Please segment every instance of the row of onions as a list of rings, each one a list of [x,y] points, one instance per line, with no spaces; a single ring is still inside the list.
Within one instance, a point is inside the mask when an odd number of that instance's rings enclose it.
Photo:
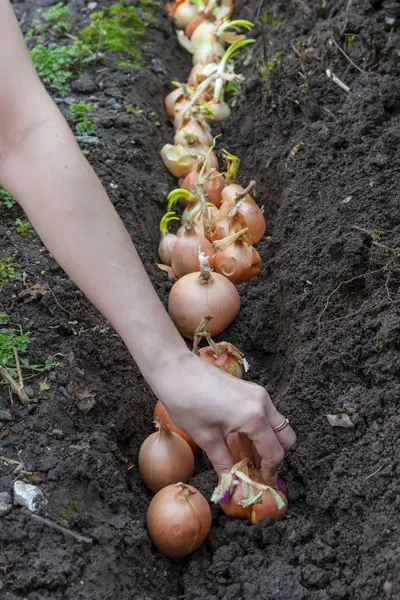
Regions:
[[[261,258],[254,245],[259,243],[266,230],[266,221],[262,211],[251,194],[255,186],[253,180],[245,188],[237,183],[240,159],[225,150],[221,150],[226,170],[220,171],[210,124],[229,118],[230,109],[224,98],[227,82],[243,82],[243,77],[235,73],[233,60],[243,48],[255,42],[239,32],[253,28],[252,22],[230,19],[233,9],[233,0],[210,0],[204,5],[201,0],[176,0],[167,6],[178,30],[178,40],[193,56],[193,67],[186,84],[174,82],[175,88],[165,99],[166,110],[175,130],[173,144],[167,144],[160,150],[163,161],[168,170],[179,179],[178,187],[169,194],[167,210],[160,223],[159,266],[175,281],[169,296],[168,311],[177,328],[184,337],[193,341],[193,352],[209,363],[235,377],[242,377],[247,364],[240,350],[227,341],[216,343],[213,339],[234,321],[240,310],[240,298],[235,285],[247,282],[261,273]],[[174,424],[162,403],[158,400],[154,412],[156,431],[143,442],[139,454],[139,469],[145,485],[155,494],[148,508],[147,524],[150,537],[159,551],[172,558],[178,558],[194,552],[205,540],[211,527],[211,510],[208,502],[202,494],[188,483],[194,472],[194,456],[202,452],[193,439]],[[277,488],[268,485],[249,459],[241,459],[239,436],[234,432],[226,439],[236,463],[230,473],[223,475],[211,498],[229,516],[247,519],[254,524],[267,515],[282,519],[286,511],[287,501],[284,486]],[[177,216],[178,202],[183,210],[181,216]],[[176,233],[170,233],[171,224],[176,224]]]

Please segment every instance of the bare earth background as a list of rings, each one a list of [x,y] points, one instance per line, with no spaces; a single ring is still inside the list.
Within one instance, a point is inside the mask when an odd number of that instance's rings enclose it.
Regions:
[[[243,70],[248,80],[229,121],[222,126],[223,146],[241,157],[240,183],[256,178],[259,201],[264,206],[270,240],[264,239],[258,247],[263,259],[262,277],[240,288],[243,308],[238,319],[222,336],[242,348],[251,366],[247,378],[266,386],[282,413],[288,416],[298,434],[298,444],[285,460],[281,473],[289,488],[290,509],[284,522],[252,525],[228,519],[214,506],[212,532],[196,555],[174,563],[155,552],[145,530],[146,508],[151,497],[142,484],[137,469],[137,449],[152,429],[154,398],[118,337],[66,276],[36,238],[21,239],[14,224],[20,210],[0,209],[0,257],[11,256],[25,273],[27,286],[46,281],[53,292],[27,305],[17,295],[24,287],[22,280],[6,284],[0,292],[0,308],[32,335],[29,356],[37,363],[56,353],[59,364],[49,375],[50,390],[39,391],[39,378],[30,383],[38,402],[25,409],[1,387],[0,407],[12,410],[12,421],[1,424],[0,455],[22,459],[27,470],[42,474],[42,488],[49,497],[48,517],[59,523],[70,505],[66,526],[95,540],[88,546],[36,522],[16,508],[0,522],[0,596],[5,599],[144,600],[189,598],[193,600],[375,600],[400,597],[399,558],[399,399],[400,385],[399,265],[391,255],[371,244],[372,238],[352,228],[380,229],[379,241],[395,248],[400,238],[399,160],[400,124],[400,37],[397,31],[396,6],[377,0],[328,0],[325,10],[320,0],[290,2],[265,0],[261,14],[275,14],[286,21],[264,27],[268,57],[283,52],[268,89],[260,76],[262,41],[259,27],[252,64]],[[160,297],[165,301],[172,283],[150,266],[157,259],[158,221],[174,182],[162,165],[159,149],[173,138],[162,104],[171,79],[185,80],[190,70],[190,57],[178,46],[172,26],[161,11],[157,26],[151,27],[145,65],[141,70],[88,68],[73,84],[69,96],[76,99],[97,98],[98,146],[88,146],[90,163],[102,181],[136,245]],[[216,480],[208,462],[201,459],[191,482],[209,497]],[[50,0],[13,1],[19,19],[25,12],[24,31]],[[76,405],[76,386],[94,392],[96,404],[85,414]],[[254,21],[260,3],[237,0],[235,15]],[[83,0],[68,2],[78,28],[88,23]],[[348,413],[354,428],[330,427],[326,414]],[[343,49],[347,36],[354,36],[348,53],[362,71],[355,69],[329,40],[333,37]],[[12,466],[0,465],[0,492],[12,488]],[[326,77],[328,66],[351,88],[348,95]],[[142,108],[142,117],[126,113],[129,104]],[[329,297],[341,281],[354,280]]]

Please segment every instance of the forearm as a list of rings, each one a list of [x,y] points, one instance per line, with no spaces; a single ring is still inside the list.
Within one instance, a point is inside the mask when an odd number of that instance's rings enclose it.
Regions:
[[[186,345],[171,322],[150,281],[129,236],[96,175],[82,154],[62,117],[54,113],[47,122],[29,133],[7,158],[0,163],[0,181],[19,201],[40,237],[60,265],[100,311],[122,337],[146,379],[153,385],[154,365],[169,361],[173,357],[188,352]]]

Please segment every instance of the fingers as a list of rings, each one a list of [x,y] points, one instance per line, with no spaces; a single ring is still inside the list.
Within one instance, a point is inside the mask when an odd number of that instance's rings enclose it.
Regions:
[[[272,428],[277,427],[283,422],[285,417],[278,411],[272,402],[270,397],[266,392],[266,397],[264,403],[266,416]],[[291,426],[287,425],[285,428],[275,434],[281,445],[286,454],[294,445],[296,441],[296,435]]]
[[[224,472],[229,472],[236,461],[234,459],[221,433],[220,437],[210,440],[203,441],[200,445],[212,463],[214,468],[218,475]]]
[[[261,457],[261,472],[265,480],[268,481],[275,477],[279,466],[283,459],[285,453],[277,437],[273,431],[262,406],[257,416],[249,423],[245,427],[246,430],[244,432],[253,443],[257,452]]]
[[[238,433],[241,459],[248,458],[254,462],[254,449],[252,441],[246,435],[242,433]]]

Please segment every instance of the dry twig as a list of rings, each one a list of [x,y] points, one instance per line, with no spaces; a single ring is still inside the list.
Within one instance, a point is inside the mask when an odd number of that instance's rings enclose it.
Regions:
[[[7,371],[4,367],[0,366],[0,374],[18,396],[22,404],[26,405],[32,402],[30,398],[28,397],[26,393]]]
[[[81,535],[46,518],[33,513],[26,509],[21,509],[25,515],[29,515],[32,519],[37,521],[68,536],[72,537],[81,542],[89,544],[93,544],[93,539]]]

